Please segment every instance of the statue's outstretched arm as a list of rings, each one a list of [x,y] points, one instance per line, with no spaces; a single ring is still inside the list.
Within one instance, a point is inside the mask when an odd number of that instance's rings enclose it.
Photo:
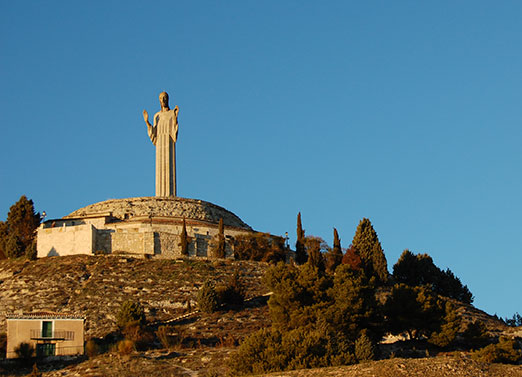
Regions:
[[[143,116],[144,120],[148,127],[152,127],[152,126],[149,121],[148,116],[148,112],[145,110],[143,110]]]
[[[179,125],[178,126],[178,121],[179,107],[176,105],[174,109],[175,117],[175,123],[174,128],[175,126],[174,138],[174,142],[178,141],[177,140]]]
[[[148,129],[148,134],[154,146],[155,144],[156,146],[156,138],[157,134],[156,132],[157,128],[156,127],[155,128],[156,124],[153,126],[151,125],[148,118],[148,114],[146,110],[143,110],[143,117]]]

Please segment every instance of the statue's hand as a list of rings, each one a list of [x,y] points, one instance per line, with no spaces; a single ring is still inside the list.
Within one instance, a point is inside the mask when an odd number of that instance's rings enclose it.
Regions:
[[[144,120],[148,125],[148,114],[146,110],[143,110],[143,116]]]

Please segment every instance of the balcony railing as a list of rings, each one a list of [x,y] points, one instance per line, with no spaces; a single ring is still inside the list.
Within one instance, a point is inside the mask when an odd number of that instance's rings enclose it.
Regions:
[[[30,332],[30,338],[36,340],[74,340],[74,331],[58,330],[56,330],[50,333],[45,334],[39,329],[31,329]]]

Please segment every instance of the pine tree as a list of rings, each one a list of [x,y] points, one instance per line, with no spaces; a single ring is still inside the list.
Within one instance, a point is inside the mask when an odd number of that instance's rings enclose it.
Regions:
[[[180,241],[179,245],[181,248],[181,254],[187,256],[189,255],[188,248],[189,244],[187,232],[186,227],[186,222],[184,217],[183,222],[183,227],[180,236]]]
[[[333,247],[329,251],[327,255],[327,268],[329,272],[334,272],[338,265],[342,264],[343,255],[341,247],[341,242],[336,228],[334,228],[334,234]]]
[[[295,262],[298,264],[303,264],[308,260],[305,248],[305,232],[302,227],[301,217],[301,213],[299,211],[297,218],[297,232],[296,251]]]
[[[352,244],[355,249],[359,252],[362,260],[364,269],[368,277],[375,277],[378,282],[385,283],[388,278],[387,262],[376,232],[375,231],[369,219],[363,218],[360,222],[357,228]]]
[[[41,217],[39,213],[35,213],[33,201],[28,199],[25,195],[22,195],[17,203],[11,206],[7,219],[7,234],[0,235],[3,239],[0,246],[1,252],[6,256],[10,258],[15,258],[24,255],[26,251],[30,252],[35,235],[35,232],[41,221]],[[5,233],[5,225],[2,225],[2,232]]]
[[[435,265],[431,257],[427,254],[414,254],[406,249],[401,255],[398,261],[393,267],[393,275],[396,282],[406,284],[412,286],[426,286],[433,290],[434,292],[469,304],[473,302],[473,295],[469,290],[450,269],[442,270]]]

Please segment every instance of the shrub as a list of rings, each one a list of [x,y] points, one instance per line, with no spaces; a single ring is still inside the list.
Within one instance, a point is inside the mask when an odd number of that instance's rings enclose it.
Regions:
[[[171,338],[169,334],[171,329],[167,326],[159,326],[158,330],[156,331],[156,335],[162,345],[165,349],[169,349],[171,346]]]
[[[128,322],[125,327],[122,331],[122,333],[127,340],[131,340],[134,344],[135,348],[140,351],[148,349],[150,345],[154,339],[153,334],[149,331],[137,321]]]
[[[16,346],[14,350],[18,358],[25,359],[29,359],[34,356],[34,354],[35,350],[33,345],[29,343],[23,342]]]
[[[376,357],[372,341],[383,335],[382,318],[376,296],[376,289],[370,280],[362,270],[354,270],[348,265],[341,265],[336,268],[334,275],[326,273],[323,268],[317,268],[321,263],[313,263],[315,256],[311,255],[308,262],[300,266],[279,263],[267,271],[264,278],[265,286],[274,293],[268,301],[272,327],[257,332],[243,342],[231,362],[232,374],[262,373],[292,369],[330,366],[356,363],[355,351],[361,361]]]
[[[85,347],[85,351],[88,357],[91,358],[99,354],[99,347],[97,343],[92,339],[91,339],[87,341]]]
[[[247,338],[240,346],[237,352],[231,358],[229,364],[233,375],[252,374],[258,374],[291,369],[297,369],[323,367],[331,365],[343,365],[355,363],[355,359],[348,344],[340,341],[335,334],[317,330],[300,328],[285,332],[273,329],[262,329]]]
[[[203,312],[208,313],[216,312],[219,306],[218,297],[215,289],[214,284],[207,280],[203,285],[198,292],[197,297],[197,301],[199,309]]]
[[[436,345],[440,347],[447,347],[455,341],[459,328],[460,330],[461,318],[457,313],[454,307],[448,302],[446,302],[445,309],[445,314],[443,322],[440,331],[432,333],[428,341],[432,344]]]
[[[236,236],[233,241],[234,258],[238,260],[251,260],[269,262],[275,263],[279,261],[285,261],[287,250],[285,246],[284,239],[281,237],[273,236],[268,233],[253,233],[255,234],[242,235]]]
[[[119,342],[117,347],[118,351],[121,355],[127,355],[129,354],[135,350],[135,344],[132,340],[126,339],[124,339]]]
[[[478,348],[483,347],[488,344],[489,340],[489,336],[486,327],[482,322],[478,321],[474,321],[467,324],[466,325],[462,335],[466,344],[472,348]]]
[[[375,346],[371,339],[368,337],[366,329],[361,332],[360,337],[356,340],[355,345],[355,356],[359,362],[374,360],[375,358]]]
[[[505,338],[501,338],[497,344],[491,344],[479,350],[472,353],[472,358],[478,361],[489,363],[498,363],[515,364],[522,359],[522,353],[518,344],[514,340]]]
[[[0,358],[4,358],[6,357],[7,341],[7,334],[5,333],[0,333]]]
[[[129,323],[136,322],[140,325],[143,325],[145,322],[145,315],[143,307],[139,303],[130,301],[125,301],[122,305],[116,317],[116,323],[120,329],[125,328]]]
[[[239,272],[236,270],[232,276],[228,280],[224,285],[217,287],[216,291],[218,302],[218,304],[237,305],[243,304],[245,296],[245,291],[244,286],[240,278]]]

